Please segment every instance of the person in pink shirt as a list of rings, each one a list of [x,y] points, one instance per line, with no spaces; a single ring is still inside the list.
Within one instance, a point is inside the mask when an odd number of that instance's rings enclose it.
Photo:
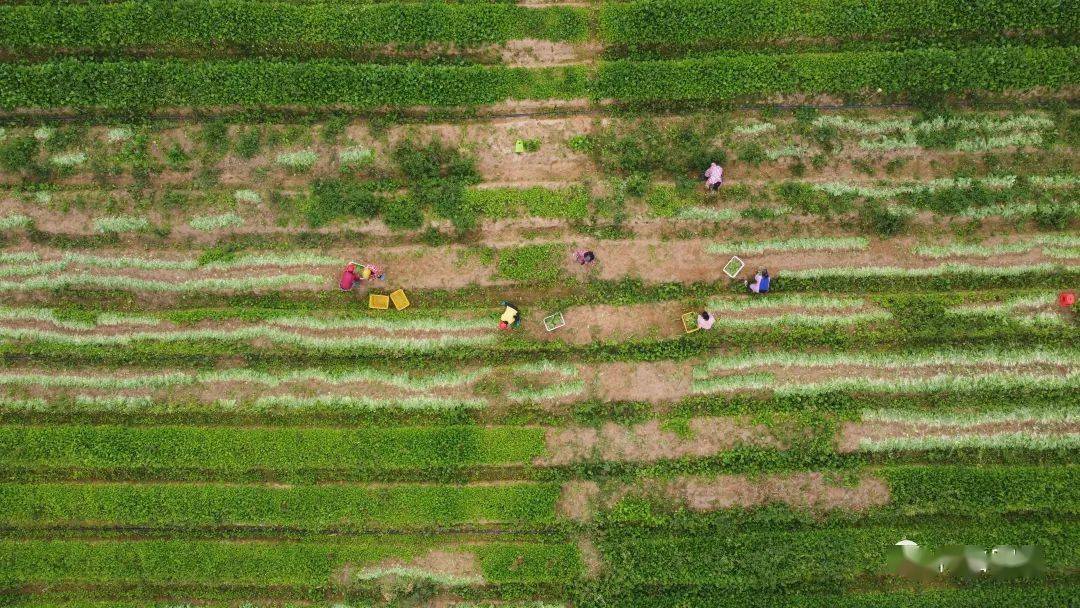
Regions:
[[[714,161],[704,173],[703,176],[707,190],[716,192],[723,183],[723,168],[716,163]]]
[[[715,322],[715,317],[711,315],[708,311],[702,311],[697,318],[697,324],[698,328],[705,330],[709,330]]]

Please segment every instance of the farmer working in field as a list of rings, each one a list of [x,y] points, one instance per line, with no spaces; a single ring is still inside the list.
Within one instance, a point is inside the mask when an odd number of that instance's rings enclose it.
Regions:
[[[520,322],[520,314],[517,308],[508,302],[502,301],[501,303],[505,308],[500,318],[499,329],[503,330],[507,330],[517,326]]]
[[[770,288],[771,280],[767,269],[763,269],[755,275],[753,282],[746,280],[745,284],[748,288],[750,292],[761,294],[768,292]]]
[[[715,317],[707,311],[702,311],[697,318],[697,328],[704,330],[710,330],[715,322]]]
[[[577,263],[583,266],[593,264],[596,260],[596,255],[590,250],[578,250],[574,252],[574,258]]]
[[[705,181],[706,189],[713,192],[717,191],[723,182],[723,168],[716,163],[714,161],[703,174],[703,180]]]
[[[364,282],[376,279],[381,280],[385,280],[385,275],[381,269],[374,265],[370,264],[357,265],[356,263],[350,262],[343,271],[339,283],[340,289],[346,291],[351,290],[357,282]]]

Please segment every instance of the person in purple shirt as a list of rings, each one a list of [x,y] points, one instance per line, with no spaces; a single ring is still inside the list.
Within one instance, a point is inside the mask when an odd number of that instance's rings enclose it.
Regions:
[[[747,280],[745,283],[750,292],[761,294],[768,292],[770,288],[771,280],[767,269],[763,269],[755,275],[753,282]]]
[[[697,318],[697,326],[699,329],[710,330],[715,322],[715,316],[711,315],[708,311],[702,311]]]

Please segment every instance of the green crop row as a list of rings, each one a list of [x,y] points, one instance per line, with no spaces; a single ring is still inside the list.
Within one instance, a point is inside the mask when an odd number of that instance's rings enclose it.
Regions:
[[[977,516],[985,514],[1050,510],[1060,513],[1080,514],[1080,466],[1072,465],[1057,467],[1014,467],[1010,466],[960,467],[944,466],[929,466],[882,467],[874,472],[887,480],[891,496],[889,508],[900,515],[948,515],[961,513]]]
[[[1006,582],[946,588],[893,589],[868,591],[862,588],[821,593],[804,592],[790,593],[766,593],[751,591],[725,591],[721,593],[709,585],[657,590],[653,588],[642,589],[636,588],[614,589],[598,584],[599,591],[588,595],[575,605],[584,608],[606,608],[612,606],[623,608],[725,608],[735,605],[745,608],[986,608],[992,606],[1023,606],[1027,608],[1062,608],[1080,594],[1080,585],[1073,582],[1061,584],[1044,584],[1040,582]],[[63,606],[49,606],[44,608],[66,608]],[[105,608],[77,606],[71,608]]]
[[[44,108],[59,107],[134,110],[165,107],[264,106],[300,105],[305,106],[345,105],[361,108],[426,106],[451,106],[489,104],[509,99],[539,99],[581,97],[585,94],[585,72],[580,68],[519,69],[494,66],[444,66],[417,64],[378,65],[327,61],[295,62],[255,60],[241,61],[103,61],[58,60],[39,64],[0,64],[0,108]]]
[[[635,526],[655,528],[717,530],[724,529],[756,530],[839,527],[901,522],[938,517],[977,520],[989,516],[1045,514],[1066,517],[1080,513],[1080,468],[1074,465],[1050,466],[1021,466],[999,465],[962,466],[944,464],[873,467],[865,470],[867,475],[883,478],[888,487],[888,502],[880,506],[868,506],[864,509],[839,508],[827,510],[790,507],[779,503],[792,497],[780,496],[774,502],[751,508],[721,508],[706,512],[688,510],[684,503],[664,493],[633,490],[611,506],[597,509],[596,521],[600,527],[625,529]],[[695,482],[708,483],[713,476],[707,475],[692,478]],[[841,488],[846,477],[837,474],[836,485]],[[749,483],[760,482],[751,476]]]
[[[303,350],[309,349],[320,352],[346,351],[368,349],[405,352],[425,352],[467,346],[473,347],[493,343],[497,337],[491,333],[465,336],[445,334],[434,337],[400,337],[364,335],[349,337],[314,336],[262,326],[231,329],[201,329],[166,331],[134,331],[126,333],[92,334],[72,334],[54,331],[24,328],[0,328],[0,340],[32,340],[74,346],[103,346],[122,347],[141,342],[169,343],[174,342],[265,342],[279,346],[288,346]]]
[[[361,537],[348,541],[328,543],[302,542],[238,542],[183,540],[117,541],[0,541],[0,581],[7,584],[84,582],[93,583],[232,585],[281,585],[313,590],[353,585],[368,578],[364,565],[377,574],[381,569],[377,563],[386,560],[408,560],[419,557],[436,548],[456,553],[472,554],[478,557],[481,580],[496,583],[561,581],[576,578],[581,568],[576,549],[570,545],[527,543],[499,543],[441,546],[432,540],[404,537],[394,539]],[[439,580],[439,573],[433,572],[428,578]]]
[[[405,529],[492,524],[543,526],[556,522],[555,505],[561,489],[556,484],[515,483],[492,485],[412,485],[366,486],[336,485],[283,487],[204,484],[0,484],[0,520],[4,525],[24,527],[106,525],[110,526],[219,527],[255,526],[298,528],[311,531]]]
[[[73,425],[69,426],[0,426],[0,467],[47,472],[76,469],[106,475],[112,472],[150,471],[166,475],[181,475],[187,472],[236,477],[271,471],[295,475],[313,471],[328,470],[357,475],[408,469],[452,469],[471,466],[528,465],[532,459],[545,453],[543,430],[534,428],[458,426],[333,429],[323,428],[300,428],[138,427]]]
[[[464,200],[467,206],[478,209],[482,215],[494,219],[525,216],[579,220],[588,216],[590,197],[588,191],[580,187],[573,187],[556,190],[542,187],[465,189]]]
[[[581,40],[588,34],[585,11],[566,7],[531,9],[508,4],[483,3],[463,4],[421,2],[381,2],[376,4],[332,3],[305,6],[287,2],[240,0],[152,0],[135,2],[41,4],[0,6],[0,46],[11,51],[46,49],[116,51],[160,48],[208,51],[224,48],[305,53],[304,46],[327,52],[340,52],[390,44],[411,45],[440,42],[470,45],[501,42],[512,39]]]
[[[730,48],[734,45],[758,45],[784,39],[859,40],[869,38],[913,40],[941,40],[960,36],[993,40],[1008,34],[1050,34],[1059,30],[1063,33],[1075,33],[1080,25],[1080,11],[1074,4],[1059,0],[880,0],[635,0],[628,2],[609,2],[602,5],[600,12],[600,36],[606,43],[626,45],[693,45],[710,44]]]
[[[1039,87],[1056,88],[1075,83],[1080,72],[1080,48],[987,47],[956,50],[924,49],[890,52],[853,52],[722,56],[674,61],[613,61],[601,65],[593,93],[598,96],[628,102],[716,101],[748,96],[784,93],[820,93],[851,94],[878,91],[888,94],[937,94],[977,90],[998,91]]]
[[[1060,570],[1075,566],[1080,558],[1080,528],[1051,521],[1027,520],[1015,522],[990,516],[964,524],[932,520],[922,523],[789,531],[778,530],[732,534],[645,535],[634,531],[606,538],[599,545],[616,585],[709,585],[716,589],[743,592],[751,590],[792,591],[805,585],[837,590],[865,576],[883,575],[888,548],[903,538],[912,540],[926,547],[940,547],[951,544],[972,545],[988,548],[1000,545],[1037,545],[1043,550],[1048,568]]]
[[[481,105],[512,99],[543,99],[591,96],[628,102],[707,101],[780,93],[860,93],[879,90],[885,93],[939,94],[951,91],[1056,88],[1075,83],[1080,55],[1077,48],[990,47],[959,50],[926,49],[892,52],[844,52],[817,54],[719,56],[693,60],[649,62],[618,61],[601,64],[595,81],[586,84],[586,71],[580,67],[526,69],[489,66],[377,65],[323,61],[301,62],[261,61],[154,61],[100,62],[61,60],[41,64],[0,64],[0,108],[56,108],[132,110],[169,107],[349,105],[356,108]]]
[[[482,399],[446,397],[373,397],[324,394],[297,396],[285,393],[248,399],[217,399],[209,401],[173,393],[152,396],[67,394],[53,391],[48,399],[0,397],[0,420],[7,422],[41,423],[190,424],[270,425],[343,423],[352,426],[376,426],[488,423],[510,420],[526,423],[591,425],[611,421],[629,423],[647,420],[655,415],[652,402],[609,402],[590,400],[573,404],[564,411],[552,412],[528,403],[502,403]],[[1077,415],[1071,396],[1080,386],[1080,378],[1070,382],[1053,382],[1048,378],[1008,377],[992,382],[970,382],[932,390],[930,386],[896,386],[893,392],[882,387],[876,392],[834,390],[773,392],[760,390],[720,393],[689,397],[672,404],[676,417],[803,411],[821,411],[852,420],[919,423],[933,426],[1022,421],[1075,422]],[[25,393],[25,389],[14,389],[15,394]],[[1030,405],[1016,409],[1017,402]]]
[[[463,345],[427,350],[416,348],[389,350],[375,345],[337,349],[281,344],[269,345],[237,340],[197,340],[161,341],[154,338],[123,343],[70,340],[34,339],[0,344],[0,354],[12,361],[36,361],[42,364],[73,366],[82,364],[198,366],[216,358],[244,358],[250,362],[269,365],[384,364],[391,358],[398,367],[417,371],[428,368],[433,362],[479,361],[494,365],[512,355],[523,361],[574,356],[586,361],[644,361],[666,359],[682,360],[707,354],[717,348],[828,347],[839,349],[876,348],[891,346],[914,348],[963,344],[971,345],[1056,346],[1066,345],[1076,332],[1062,323],[1012,322],[994,316],[964,317],[962,325],[949,315],[927,316],[925,325],[909,326],[910,319],[856,318],[854,324],[841,315],[807,319],[787,316],[781,322],[721,323],[724,331],[689,339],[644,339],[628,341],[599,341],[572,347],[557,341],[540,341],[527,336],[505,336],[491,346]],[[856,390],[878,391],[874,382],[850,385]],[[816,392],[845,387],[821,383],[812,388]],[[539,317],[526,313],[533,323],[539,324]],[[56,384],[51,378],[37,383]],[[372,377],[374,382],[387,383],[384,379]],[[7,376],[0,376],[0,382],[7,382]],[[881,390],[894,390],[888,384]]]

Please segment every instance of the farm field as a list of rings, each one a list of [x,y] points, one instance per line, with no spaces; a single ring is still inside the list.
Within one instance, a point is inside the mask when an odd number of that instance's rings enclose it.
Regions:
[[[1061,300],[1080,286],[1080,5],[1059,0],[642,0],[608,1],[21,0],[0,4],[0,605],[23,608],[276,607],[599,608],[1072,606],[1080,596],[1080,314]],[[340,290],[342,269],[351,262],[377,265],[386,278]],[[405,310],[369,308],[369,294],[407,293]],[[681,316],[706,310],[715,318],[711,329],[686,332]],[[768,294],[750,294],[743,282],[763,268],[773,276]],[[724,184],[708,193],[700,176],[713,161],[723,166]],[[520,309],[521,325],[499,330],[504,300]],[[934,557],[959,545],[973,549],[964,558]],[[733,255],[746,263],[733,278],[724,272]],[[557,312],[566,325],[549,331],[543,319]],[[582,249],[596,252],[593,265],[574,260]]]

